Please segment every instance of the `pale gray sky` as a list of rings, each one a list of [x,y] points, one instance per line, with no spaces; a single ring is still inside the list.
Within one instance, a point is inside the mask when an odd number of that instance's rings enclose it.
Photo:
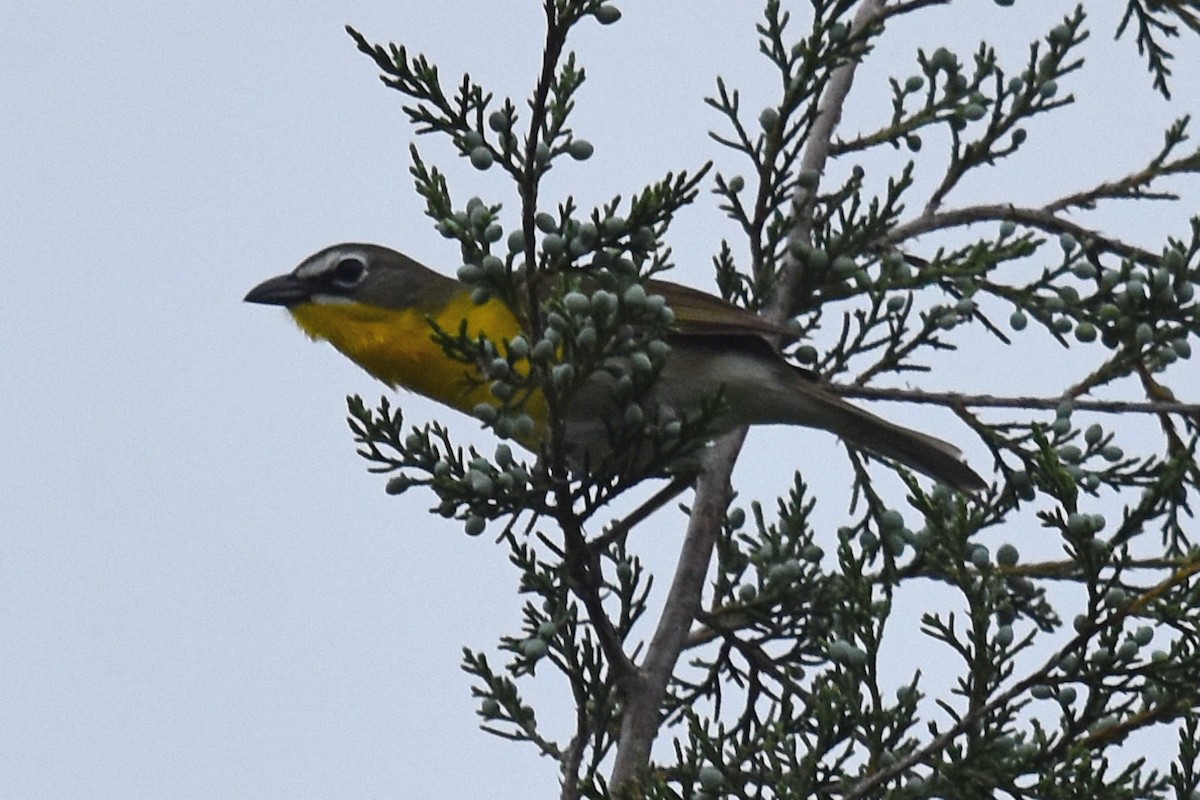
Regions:
[[[498,93],[525,97],[540,59],[540,3],[403,2],[150,4],[20,3],[0,31],[0,230],[6,281],[0,301],[0,449],[8,463],[0,499],[0,794],[11,798],[464,797],[520,798],[553,795],[557,771],[532,751],[479,733],[467,677],[457,669],[462,644],[485,649],[518,624],[520,607],[504,550],[426,513],[431,495],[387,496],[356,455],[343,419],[346,393],[377,399],[384,389],[329,349],[308,344],[281,313],[240,303],[247,288],[335,240],[377,240],[452,272],[458,252],[430,228],[407,176],[409,134],[397,94],[384,89],[341,27],[349,22],[374,40],[406,43],[437,61],[449,83],[465,70]],[[744,90],[749,109],[771,100],[776,83],[754,48],[755,3],[625,3],[623,23],[607,30],[585,24],[574,44],[589,75],[574,128],[597,146],[593,160],[556,171],[544,196],[574,192],[586,206],[714,156],[742,171],[704,133],[719,122],[701,102],[719,72]],[[1128,46],[1109,43],[1115,18],[1094,19],[1096,67],[1071,88],[1091,105],[1063,116],[1070,129],[1040,141],[1013,167],[968,184],[965,196],[1039,201],[1139,166],[1173,113],[1145,89],[1148,79]],[[879,75],[911,75],[915,43],[957,46],[964,62],[977,39],[1032,24],[1043,30],[1072,3],[1019,3],[1019,13],[967,2],[962,15],[939,11],[900,35],[861,78],[848,127],[882,117]],[[808,454],[821,468],[844,459],[830,438],[802,430],[752,437],[743,475],[745,497],[767,499],[791,482],[779,455]],[[721,235],[735,236],[706,194],[671,233],[682,281],[711,289],[708,261]],[[466,169],[441,141],[422,139],[425,156],[447,170],[459,202],[475,193],[516,207],[500,175]],[[654,565],[668,565],[682,523],[668,514],[637,543]],[[1182,231],[1189,207],[1174,206],[1123,230],[1155,248],[1166,231]],[[464,442],[488,442],[473,423],[406,395],[402,404],[413,422],[446,417]],[[962,389],[1003,392],[1016,375],[959,362]],[[950,414],[887,408],[879,411],[965,439]],[[1100,127],[1105,100],[1128,90],[1141,99],[1118,113],[1122,128]],[[1199,84],[1194,60],[1180,64],[1179,94]],[[1026,56],[1020,43],[1005,58],[1014,72]]]

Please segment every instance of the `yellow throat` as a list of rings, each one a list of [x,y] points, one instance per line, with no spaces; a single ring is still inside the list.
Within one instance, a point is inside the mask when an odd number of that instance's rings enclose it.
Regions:
[[[467,324],[467,335],[473,337],[483,333],[498,346],[522,332],[520,321],[503,302],[494,299],[477,306],[465,291],[453,295],[442,308],[429,313],[412,308],[394,309],[353,302],[308,302],[289,308],[294,320],[313,340],[325,340],[376,378],[393,387],[401,386],[467,413],[480,403],[500,404],[490,391],[488,383],[475,367],[451,360],[434,340],[430,320],[451,335],[457,334],[463,319]],[[539,423],[545,412],[541,403],[537,402],[527,410]]]

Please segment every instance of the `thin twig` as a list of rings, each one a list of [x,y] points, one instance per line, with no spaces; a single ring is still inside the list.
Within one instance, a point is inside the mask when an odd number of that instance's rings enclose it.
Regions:
[[[1141,595],[1130,605],[1112,614],[1105,620],[1088,625],[1059,649],[1035,671],[986,703],[963,714],[954,725],[936,737],[927,745],[875,772],[864,777],[842,796],[842,800],[859,800],[888,782],[902,775],[917,764],[927,761],[943,751],[956,738],[971,730],[977,722],[996,709],[1006,706],[1017,697],[1035,685],[1043,682],[1068,653],[1076,652],[1103,629],[1119,626],[1128,617],[1167,591],[1182,584],[1200,570],[1200,560],[1179,570]],[[1094,746],[1103,742],[1089,738],[1086,742]]]
[[[588,544],[594,553],[604,553],[613,544],[624,539],[630,531],[689,487],[694,479],[691,474],[684,476],[674,476],[668,484],[623,519],[615,522],[609,529]]]
[[[564,557],[572,582],[572,591],[583,602],[604,654],[609,663],[613,678],[620,687],[636,679],[637,667],[624,652],[622,640],[605,610],[601,596],[603,581],[597,553],[589,548],[585,537],[572,511],[568,510],[559,515],[558,522],[564,533]]]
[[[953,392],[933,392],[921,390],[825,384],[826,388],[843,397],[939,405],[954,408],[970,407],[983,408],[1055,409],[1063,402],[1062,396],[1047,397],[1027,396],[999,396],[984,394],[965,394]],[[1165,401],[1128,401],[1073,398],[1071,404],[1074,409],[1106,413],[1141,413],[1156,414],[1169,413],[1200,418],[1200,404]]]

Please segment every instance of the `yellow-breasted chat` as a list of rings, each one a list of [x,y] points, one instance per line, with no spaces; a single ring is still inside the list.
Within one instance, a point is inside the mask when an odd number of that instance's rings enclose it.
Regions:
[[[324,340],[385,384],[414,391],[468,414],[481,403],[500,404],[475,366],[452,359],[434,337],[435,327],[456,334],[464,324],[467,337],[482,334],[498,345],[525,332],[521,314],[496,297],[476,304],[469,285],[440,274],[391,249],[373,244],[343,243],[318,251],[289,273],[266,280],[247,293],[245,301],[286,307],[300,328],[315,340]],[[827,430],[855,446],[895,460],[959,490],[973,492],[986,486],[953,445],[931,436],[890,423],[847,402],[825,388],[812,374],[788,363],[772,343],[785,331],[751,312],[700,291],[664,281],[649,280],[645,291],[662,296],[674,315],[666,341],[669,347],[647,397],[650,402],[685,413],[718,394],[723,402],[716,432],[743,425],[790,424]],[[605,415],[613,411],[609,383],[586,380],[572,392],[563,411],[565,443],[581,452],[602,447],[606,438]],[[546,413],[541,397],[530,397],[526,408],[538,428],[521,443],[535,448],[545,435]]]

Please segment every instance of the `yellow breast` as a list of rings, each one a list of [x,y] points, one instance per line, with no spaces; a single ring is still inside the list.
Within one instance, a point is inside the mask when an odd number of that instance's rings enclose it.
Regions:
[[[467,323],[467,334],[473,337],[482,333],[499,346],[503,340],[511,339],[522,331],[520,322],[506,305],[494,299],[477,306],[465,292],[433,315],[413,309],[393,309],[356,303],[305,303],[292,308],[291,313],[300,327],[313,339],[326,340],[373,376],[393,387],[402,387],[468,413],[479,403],[499,404],[489,390],[489,383],[476,367],[449,359],[432,337],[431,316],[440,329],[456,335],[464,319]],[[540,423],[544,412],[540,408],[528,409]]]

